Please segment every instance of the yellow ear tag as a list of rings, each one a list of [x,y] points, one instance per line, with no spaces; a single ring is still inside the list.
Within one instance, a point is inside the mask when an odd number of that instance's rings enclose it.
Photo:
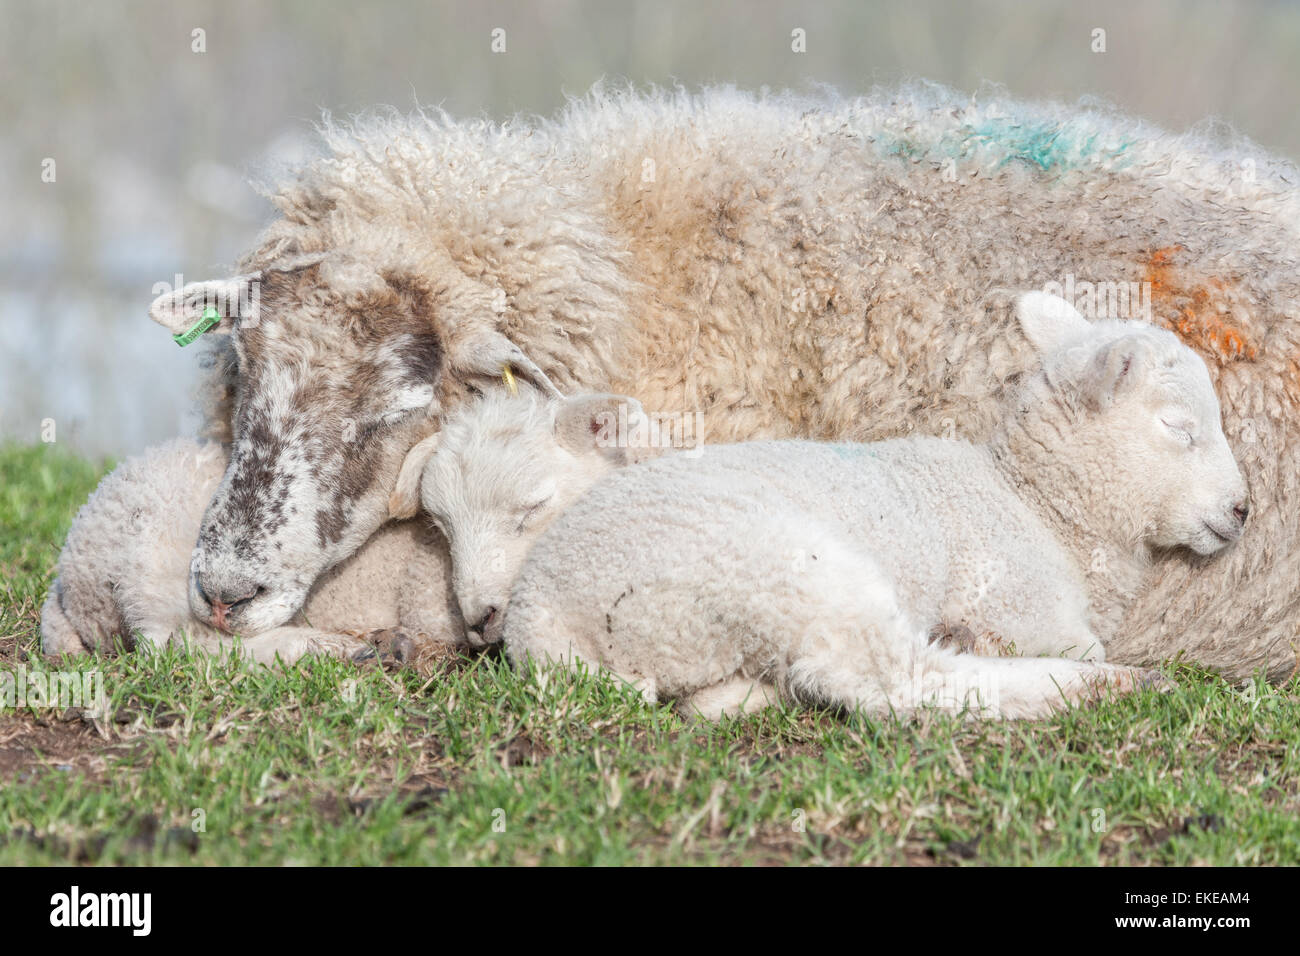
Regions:
[[[502,366],[502,378],[508,390],[512,396],[518,396],[518,390],[511,366],[508,363]]]

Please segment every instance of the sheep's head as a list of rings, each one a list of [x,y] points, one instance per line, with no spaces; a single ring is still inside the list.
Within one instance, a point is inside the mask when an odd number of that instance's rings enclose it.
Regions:
[[[1112,320],[1089,322],[1062,298],[1032,292],[1018,300],[1019,323],[1042,360],[1041,370],[1024,384],[1011,418],[1043,453],[1034,465],[1049,469],[1051,483],[1067,508],[1070,498],[1110,525],[1106,530],[1153,548],[1185,547],[1205,556],[1219,551],[1241,537],[1249,510],[1246,485],[1222,428],[1220,407],[1204,361],[1169,332],[1143,323]]]
[[[256,633],[284,623],[299,609],[318,575],[354,552],[388,517],[388,500],[407,450],[438,427],[439,417],[472,377],[498,376],[503,363],[510,362],[525,376],[533,372],[549,383],[505,338],[492,332],[491,315],[475,326],[460,312],[451,323],[441,289],[412,274],[380,274],[342,257],[319,256],[223,281],[195,283],[156,299],[150,316],[177,334],[188,330],[205,311],[214,310],[220,321],[211,332],[230,337],[228,354],[236,365],[230,464],[202,521],[190,577],[190,606],[196,618],[234,632]]]
[[[566,399],[546,399],[527,392],[516,397],[499,393],[487,396],[451,418],[439,433],[416,446],[404,464],[390,505],[396,518],[414,514],[418,502],[449,543],[452,562],[452,583],[472,646],[482,646],[498,641],[511,586],[532,544],[550,522],[608,472],[632,460],[629,442],[619,439],[645,420],[640,404],[635,399],[613,395],[584,395]]]

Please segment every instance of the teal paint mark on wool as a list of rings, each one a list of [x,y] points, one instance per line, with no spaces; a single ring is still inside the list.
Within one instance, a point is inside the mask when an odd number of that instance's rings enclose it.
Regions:
[[[989,118],[976,125],[966,124],[943,132],[935,143],[925,144],[916,138],[877,134],[876,143],[881,154],[916,161],[928,155],[967,159],[974,152],[991,152],[1002,157],[994,165],[999,168],[1013,161],[1027,162],[1044,171],[1093,167],[1104,164],[1117,169],[1127,165],[1126,153],[1133,142],[1123,142],[1115,146],[1105,146],[1098,143],[1099,135],[1071,125],[1051,122],[1024,123],[1008,118]]]
[[[1007,118],[989,119],[967,131],[967,139],[974,139],[983,145],[1004,150],[1006,154],[998,166],[1017,160],[1030,163],[1045,171],[1055,168],[1064,170],[1086,165],[1091,166],[1120,159],[1132,143],[1126,142],[1114,147],[1104,147],[1097,144],[1098,133],[1086,133],[1067,124],[1041,123],[1023,124]]]
[[[828,449],[842,459],[850,461],[865,457],[878,458],[877,454],[871,448],[869,444],[861,443],[828,443]]]

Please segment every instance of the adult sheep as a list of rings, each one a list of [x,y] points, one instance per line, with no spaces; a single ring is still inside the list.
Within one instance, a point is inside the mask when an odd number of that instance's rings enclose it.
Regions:
[[[1300,289],[1295,252],[1300,216],[1296,167],[1243,144],[1224,145],[1199,134],[1175,136],[1108,111],[965,98],[926,86],[847,99],[752,95],[730,89],[648,93],[594,91],[549,121],[457,121],[442,114],[390,115],[324,129],[325,154],[268,193],[280,214],[233,279],[192,285],[155,301],[152,316],[178,334],[193,325],[195,302],[261,297],[253,322],[225,314],[217,330],[227,334],[215,422],[233,437],[231,465],[204,518],[190,603],[207,619],[216,600],[230,625],[256,631],[281,624],[301,603],[312,580],[379,527],[402,454],[503,359],[504,338],[562,387],[635,394],[650,411],[701,413],[710,441],[793,436],[875,441],[916,430],[984,440],[1003,392],[1032,362],[1032,352],[1011,316],[1012,290],[1062,290],[1091,318],[1134,313],[1173,330],[1205,359],[1223,404],[1225,430],[1250,484],[1255,516],[1243,546],[1213,566],[1172,554],[1162,559],[1158,584],[1132,608],[1107,657],[1142,664],[1180,652],[1237,676],[1262,666],[1275,678],[1293,669],[1300,604],[1297,431],[1300,427]],[[430,404],[391,384],[412,380],[437,348],[446,371]]]
[[[627,397],[582,395],[559,400],[527,392],[512,396],[499,389],[450,416],[441,430],[413,447],[401,468],[389,510],[412,517],[424,499],[430,521],[390,522],[315,583],[300,621],[247,635],[238,650],[252,660],[290,662],[311,653],[367,659],[378,653],[404,661],[419,648],[474,644],[505,599],[530,544],[552,519],[609,470],[656,454],[620,446],[606,439],[606,421],[639,416],[638,403]],[[72,523],[41,615],[42,647],[48,655],[107,649],[118,639],[155,649],[184,641],[211,654],[233,649],[229,633],[193,619],[188,593],[194,539],[203,514],[227,467],[226,455],[221,445],[179,437],[129,459],[105,477]],[[423,634],[428,641],[413,642],[407,634]]]

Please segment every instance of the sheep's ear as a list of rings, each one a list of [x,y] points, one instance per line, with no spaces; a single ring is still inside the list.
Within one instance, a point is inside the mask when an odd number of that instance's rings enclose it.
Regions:
[[[560,445],[578,455],[594,451],[619,464],[627,464],[631,448],[636,447],[646,420],[642,406],[636,399],[620,395],[597,394],[576,396],[563,401],[556,414],[555,435]]]
[[[230,333],[237,323],[256,322],[260,303],[260,274],[236,276],[232,279],[190,283],[177,290],[162,291],[152,303],[149,310],[150,318],[171,331],[174,337],[190,334],[201,324],[208,309],[214,309],[219,320],[204,332]],[[159,293],[159,287],[155,287],[155,293]]]
[[[1024,333],[1038,353],[1047,354],[1069,340],[1078,338],[1087,332],[1091,326],[1087,319],[1072,305],[1062,297],[1039,291],[1024,293],[1016,302],[1017,317]]]
[[[1125,393],[1139,382],[1150,358],[1149,345],[1138,336],[1129,335],[1106,343],[1099,347],[1087,364],[1078,383],[1079,391],[1087,406],[1096,412],[1110,407]]]
[[[517,346],[503,335],[494,331],[480,331],[469,336],[455,348],[451,357],[451,365],[455,371],[502,382],[505,368],[509,366],[512,374],[532,384],[548,397],[555,399],[564,399],[563,395],[546,374]]]
[[[411,448],[402,464],[396,485],[389,498],[389,513],[391,518],[402,519],[413,517],[419,509],[422,478],[425,467],[436,450],[440,435],[440,431],[424,439]]]

